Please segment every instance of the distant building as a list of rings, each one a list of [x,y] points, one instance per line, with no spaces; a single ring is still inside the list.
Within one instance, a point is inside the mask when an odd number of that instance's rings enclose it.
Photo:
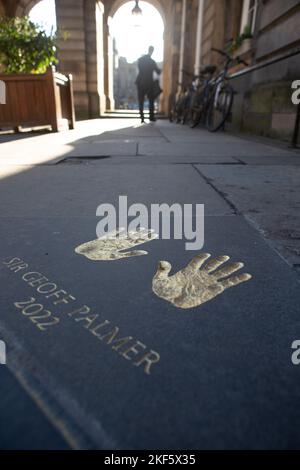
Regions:
[[[135,82],[137,75],[137,63],[128,63],[125,57],[119,57],[116,53],[115,57],[114,72],[114,91],[115,107],[118,109],[138,109],[137,92]]]
[[[128,63],[126,58],[119,56],[115,41],[114,42],[114,91],[115,109],[138,109],[138,105],[136,81],[138,70],[137,62],[133,63]],[[162,63],[158,63],[158,67],[162,68]]]

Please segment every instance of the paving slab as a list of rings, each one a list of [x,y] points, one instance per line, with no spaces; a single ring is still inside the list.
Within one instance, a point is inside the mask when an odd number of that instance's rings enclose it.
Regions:
[[[101,138],[113,137],[118,136],[123,136],[138,137],[151,137],[154,139],[157,137],[162,137],[163,135],[160,129],[160,126],[156,126],[156,124],[145,124],[141,125],[135,123],[130,125],[126,126],[119,129],[114,129],[107,131],[102,132],[100,135]]]
[[[80,158],[69,158],[68,154],[55,163],[70,163],[70,159],[74,163],[82,164],[103,165],[111,165],[118,164],[125,165],[129,164],[140,165],[158,165],[187,164],[185,165],[194,164],[206,164],[210,165],[219,164],[230,165],[234,164],[239,165],[243,164],[235,158],[218,156],[220,157],[202,156],[189,156],[185,155],[181,156],[177,155],[169,156],[171,155],[142,155],[138,154],[133,156],[112,156],[109,160],[105,159],[99,159],[86,157]]]
[[[1,154],[0,161],[0,165],[27,165],[50,164],[54,164],[64,158],[72,156],[75,157],[80,157],[124,155],[128,156],[137,154],[137,143],[122,141],[118,143],[114,142],[105,142],[94,144],[93,143],[85,144],[68,145],[50,146],[41,155],[41,150],[40,145],[30,146],[25,146],[17,151],[13,147],[8,150],[4,148]]]
[[[213,144],[217,142],[235,142],[239,143],[242,139],[236,136],[225,132],[211,133],[203,129],[199,128],[191,129],[186,126],[170,125],[164,125],[159,122],[159,128],[162,135],[170,142],[184,142],[188,143],[190,142],[209,143]]]
[[[41,152],[40,144],[36,142],[35,145],[29,144],[17,145],[19,146],[8,144],[1,144],[0,167],[8,165],[26,165],[30,166],[34,165],[55,164],[72,151],[73,147],[62,145],[49,145],[45,147],[45,151]]]
[[[6,367],[1,366],[0,371],[1,394],[0,411],[1,419],[0,434],[1,450],[65,450],[70,449],[69,445],[64,441],[61,435],[50,423],[43,413],[30,398],[16,379],[9,371]]]
[[[75,130],[57,133],[45,132],[24,132],[20,134],[4,134],[0,135],[0,143],[1,147],[0,160],[0,165],[6,164],[21,165],[31,165],[56,163],[64,155],[71,152],[76,156],[105,154],[114,155],[136,155],[136,144],[139,138],[146,139],[146,141],[157,138],[157,142],[166,141],[159,129],[149,125],[142,126],[133,119],[125,120],[120,119],[112,120],[97,119],[89,121],[78,122]],[[118,134],[119,143],[115,141]],[[92,143],[96,140],[96,144]]]
[[[252,155],[254,156],[244,156],[239,158],[240,162],[249,165],[261,165],[266,166],[270,165],[274,166],[279,165],[283,166],[287,165],[298,166],[300,165],[300,154],[296,153],[291,154],[282,156],[280,155],[274,156],[268,155],[266,156],[262,155],[258,156]]]
[[[162,144],[157,144],[154,142],[153,144],[141,143],[139,147],[139,153],[143,155],[166,155],[195,156],[199,155],[221,157],[234,157],[241,158],[245,156],[257,156],[261,155],[265,157],[270,156],[293,156],[294,154],[287,150],[258,143],[240,140],[240,142],[227,142],[217,141],[213,146],[211,143],[185,142],[174,142]]]
[[[165,143],[166,139],[163,137],[157,136],[153,137],[145,136],[133,136],[120,135],[116,136],[107,136],[99,137],[94,140],[93,138],[92,143],[94,144],[98,144],[118,142],[123,143],[137,143],[141,142],[146,143]]]
[[[101,142],[85,144],[78,143],[74,145],[72,149],[68,153],[68,157],[72,156],[74,157],[78,156],[82,157],[97,156],[101,156],[105,155],[112,156],[124,155],[128,156],[132,155],[132,156],[136,155],[137,151],[137,142],[116,141],[114,142]]]
[[[15,173],[1,181],[0,192],[0,210],[1,216],[15,216],[19,217],[32,216],[76,216],[84,215],[95,216],[98,205],[102,203],[111,203],[118,207],[119,195],[128,195],[128,204],[143,203],[148,207],[151,203],[163,203],[172,204],[176,202],[184,204],[192,203],[205,204],[205,213],[213,215],[233,215],[232,208],[205,181],[191,165],[135,165],[134,167],[126,165],[91,165],[59,164],[51,166],[37,166],[24,171],[24,167],[12,167]]]
[[[76,246],[95,237],[95,218],[7,218],[0,248],[1,265],[0,277],[3,290],[0,301],[1,317],[1,334],[7,341],[9,351],[8,364],[12,369],[21,368],[34,392],[38,394],[41,408],[46,404],[55,424],[57,408],[65,411],[59,420],[68,430],[69,439],[73,437],[71,423],[80,430],[75,442],[90,442],[91,448],[120,449],[262,449],[300,448],[299,436],[295,430],[300,426],[299,389],[300,370],[291,363],[291,344],[300,334],[299,303],[300,299],[299,278],[270,248],[256,231],[239,216],[234,217],[206,217],[204,250],[214,255],[227,254],[235,261],[243,261],[247,272],[253,275],[252,280],[228,290],[211,301],[193,309],[182,310],[155,296],[151,289],[151,281],[159,259],[172,262],[174,272],[186,265],[195,253],[184,251],[184,241],[155,240],[147,245],[148,256],[110,262],[92,262],[74,252]],[[122,338],[130,336],[144,345],[141,349],[158,353],[160,359],[151,366],[150,375],[145,372],[144,363],[138,365],[133,353],[129,360],[121,349],[115,351],[107,336],[101,339],[90,332],[90,321],[105,322],[109,329],[114,328]],[[67,304],[55,304],[54,299],[29,284],[30,272],[37,272],[75,298]],[[7,265],[15,256],[29,265],[16,272]],[[31,298],[44,307],[43,315],[38,315],[26,307]],[[89,321],[86,314],[73,313],[84,306],[90,307]]]
[[[215,188],[225,194],[227,199],[231,201],[235,207],[252,221],[268,240],[273,242],[278,250],[290,264],[300,265],[300,201],[299,188],[300,170],[299,166],[286,166],[283,171],[282,166],[268,166],[264,168],[260,166],[231,166],[230,168],[222,166],[213,166],[200,165],[199,170],[212,183]]]

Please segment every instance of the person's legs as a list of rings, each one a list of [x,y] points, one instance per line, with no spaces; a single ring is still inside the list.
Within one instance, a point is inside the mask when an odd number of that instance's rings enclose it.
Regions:
[[[150,117],[150,121],[155,121],[154,106],[154,95],[153,90],[149,90],[147,94],[149,101],[149,107]]]
[[[138,87],[138,92],[139,110],[142,123],[143,121],[144,123],[144,104],[145,94],[144,90],[140,87]]]

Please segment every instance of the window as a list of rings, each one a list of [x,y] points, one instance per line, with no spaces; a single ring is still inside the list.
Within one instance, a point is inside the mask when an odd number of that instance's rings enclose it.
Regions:
[[[245,28],[249,27],[251,34],[253,34],[254,33],[256,17],[258,4],[258,0],[244,0],[243,3],[241,26],[240,32],[242,35],[245,31]]]

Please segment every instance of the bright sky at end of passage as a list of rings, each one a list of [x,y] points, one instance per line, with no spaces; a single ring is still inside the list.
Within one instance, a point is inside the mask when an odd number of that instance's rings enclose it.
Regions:
[[[55,0],[42,0],[33,7],[29,14],[30,20],[42,26],[49,35],[51,31],[56,32],[56,19]]]
[[[153,59],[159,62],[163,61],[163,43],[164,25],[163,20],[158,10],[150,4],[144,1],[140,1],[139,4],[143,14],[136,17],[131,13],[135,5],[135,1],[129,1],[119,8],[113,17],[111,25],[112,34],[115,39],[119,56],[126,57],[128,62],[135,62],[141,55],[146,54],[150,45],[154,45],[154,50]]]

